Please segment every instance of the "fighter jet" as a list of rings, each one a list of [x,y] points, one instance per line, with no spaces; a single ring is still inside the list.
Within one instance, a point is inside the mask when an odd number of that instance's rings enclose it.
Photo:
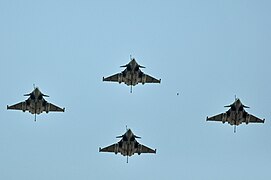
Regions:
[[[206,121],[222,121],[222,123],[228,122],[230,125],[234,125],[234,134],[236,131],[236,126],[240,125],[240,124],[244,123],[248,124],[249,123],[264,123],[265,119],[260,119],[252,115],[245,111],[245,108],[249,108],[249,107],[242,104],[240,100],[235,98],[235,102],[230,105],[229,105],[223,107],[230,107],[230,109],[224,113],[210,117],[207,117]]]
[[[29,98],[28,99],[24,101],[11,106],[8,106],[7,104],[7,109],[16,110],[22,110],[23,112],[28,111],[32,114],[35,114],[35,122],[36,120],[36,115],[41,113],[44,111],[47,113],[51,112],[49,111],[60,112],[64,112],[65,110],[65,108],[61,108],[51,103],[49,103],[43,98],[45,97],[49,97],[49,96],[44,94],[36,87],[34,87],[34,89],[31,93],[23,95],[25,96],[29,96]]]
[[[145,67],[138,64],[134,58],[130,57],[131,61],[127,64],[119,67],[125,67],[126,69],[121,72],[111,76],[104,78],[103,76],[103,81],[119,82],[120,83],[124,82],[126,85],[131,86],[131,88],[130,92],[132,93],[132,86],[134,86],[138,84],[139,83],[145,84],[146,83],[160,83],[161,81],[161,79],[159,79],[159,80],[144,73],[139,69],[141,68],[145,68]]]
[[[156,153],[156,149],[154,150],[143,145],[137,142],[136,138],[142,138],[137,136],[130,130],[132,129],[128,129],[125,134],[124,134],[115,138],[120,138],[122,139],[118,142],[114,144],[104,148],[99,148],[99,152],[113,152],[116,154],[121,153],[121,155],[126,156],[127,156],[127,164],[128,162],[128,157],[134,155],[134,153],[137,153],[139,155],[142,153]]]

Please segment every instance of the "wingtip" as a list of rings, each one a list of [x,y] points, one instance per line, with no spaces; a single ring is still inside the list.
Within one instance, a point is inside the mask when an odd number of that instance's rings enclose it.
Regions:
[[[206,121],[208,121],[208,115],[206,118]]]
[[[7,109],[8,111],[9,107],[7,104]]]
[[[159,79],[159,83],[161,83],[161,79]]]
[[[65,106],[63,109],[63,112],[65,112]]]
[[[154,153],[156,154],[157,150],[156,148]]]
[[[103,76],[102,80],[103,82],[105,78]]]
[[[101,147],[99,147],[99,152],[101,152]]]

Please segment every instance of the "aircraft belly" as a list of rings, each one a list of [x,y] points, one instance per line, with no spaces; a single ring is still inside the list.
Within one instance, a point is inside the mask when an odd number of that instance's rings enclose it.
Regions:
[[[237,112],[233,112],[229,115],[231,116],[228,118],[228,123],[231,125],[237,125],[237,126],[241,124],[242,124],[242,121],[243,123],[245,119],[243,118],[243,114],[242,112],[236,113]]]
[[[121,154],[121,155],[126,156],[127,154],[127,144],[125,143],[123,143],[122,148],[119,149],[119,150]]]
[[[40,102],[35,103],[35,102],[30,103],[29,108],[29,112],[32,114],[38,114],[42,113],[44,108],[43,109],[42,102],[38,101]]]
[[[42,109],[43,108],[37,108],[36,110],[36,114],[41,114],[43,112]]]
[[[121,149],[119,149],[120,153],[124,156],[131,156],[135,153],[131,150],[133,150],[132,145],[129,143],[124,143]]]
[[[123,80],[126,85],[129,86],[131,85],[131,81],[128,79],[126,78]]]
[[[38,108],[35,110],[35,108],[31,108],[30,110],[29,108],[29,112],[32,114],[41,114],[42,112],[42,110]]]
[[[134,86],[138,84],[138,75],[134,73],[128,72],[130,73],[127,73],[125,77],[124,76],[123,81],[126,85],[131,86],[131,85]]]
[[[33,109],[29,109],[29,113],[34,114],[35,114],[35,110]]]
[[[126,153],[122,150],[120,150],[121,155],[126,156]]]

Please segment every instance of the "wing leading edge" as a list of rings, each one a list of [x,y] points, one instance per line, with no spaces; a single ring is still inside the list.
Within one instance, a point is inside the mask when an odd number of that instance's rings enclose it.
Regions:
[[[61,108],[51,103],[47,103],[47,107],[49,108],[47,108],[49,112],[64,112],[65,110],[65,108]]]
[[[99,148],[99,152],[113,152],[117,153],[120,151],[115,152],[115,147],[119,145],[118,144],[115,144],[108,146],[104,148]]]
[[[118,144],[118,143],[114,144],[113,144],[104,148],[99,148],[99,152],[111,152],[118,153],[122,152],[119,150],[121,149]],[[144,145],[140,144],[139,143],[138,147],[135,152],[140,154],[143,153],[152,153],[156,154],[156,149],[154,149],[154,150]]]
[[[7,104],[7,109],[18,110],[23,110],[24,111],[29,110],[27,106],[25,101],[23,102],[22,102],[9,106]]]
[[[161,83],[161,79],[159,79],[159,80],[149,75],[145,74],[143,74],[142,78],[139,79],[139,83],[144,83],[142,84],[147,83]]]
[[[265,119],[261,119],[251,114],[247,114],[248,117],[243,119],[244,120],[240,123],[264,123]],[[228,122],[227,114],[226,113],[222,113],[211,117],[207,117],[206,121],[207,120],[208,121],[220,121],[224,123],[224,122]]]
[[[116,73],[118,74],[115,74],[111,76],[104,78],[103,76],[103,81],[109,81],[114,82],[118,82],[119,77],[118,79],[120,73]]]
[[[205,120],[210,121],[223,121],[223,117],[225,116],[225,113],[222,113],[211,117],[207,117],[207,119]],[[226,118],[225,119],[226,121]]]
[[[252,123],[264,123],[265,119],[261,119],[251,114],[249,114],[249,122]]]
[[[156,149],[154,149],[154,150],[144,145],[140,144],[139,148],[137,148],[137,153],[152,153],[156,154]]]

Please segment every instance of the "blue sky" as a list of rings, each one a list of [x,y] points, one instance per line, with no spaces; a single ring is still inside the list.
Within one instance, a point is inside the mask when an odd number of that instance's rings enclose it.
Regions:
[[[58,1],[2,0],[0,4],[0,80],[1,84],[0,105],[0,179],[12,180],[23,179],[32,180],[37,179],[41,180],[108,179],[128,178],[132,180],[141,178],[146,179],[201,179],[240,180],[267,179],[271,177],[271,146],[270,142],[271,132],[270,121],[271,91],[270,78],[271,40],[270,1],[221,0],[153,1],[102,1]],[[102,77],[121,71],[120,65],[127,64],[131,53],[141,65],[147,66],[144,72],[162,79],[161,85],[137,85],[131,95],[128,86],[102,82]],[[47,100],[67,109],[65,113],[52,113],[39,115],[35,124],[32,114],[15,111],[7,111],[5,106],[25,100],[23,94],[32,92],[34,83],[46,94],[51,95]],[[131,157],[128,165],[124,156],[97,152],[99,148],[116,142],[115,136],[124,134],[126,125],[133,130],[135,134],[143,138],[138,141],[157,150],[157,155],[136,155]],[[206,122],[206,117],[228,110],[222,106],[232,103],[236,94],[244,104],[252,107],[247,111],[267,121],[263,124],[238,125],[237,133],[233,134],[233,127],[227,124]]]

